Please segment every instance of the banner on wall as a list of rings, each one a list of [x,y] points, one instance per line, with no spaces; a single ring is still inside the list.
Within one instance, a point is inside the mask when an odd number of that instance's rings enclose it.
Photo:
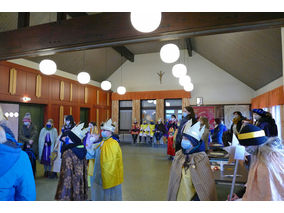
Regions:
[[[214,129],[214,125],[215,111],[215,107],[213,106],[201,106],[197,107],[193,107],[196,117],[199,118],[201,116],[206,117],[208,119],[210,127],[210,129]]]
[[[236,111],[240,111],[244,117],[249,118],[251,117],[250,112],[250,105],[225,105],[224,108],[224,122],[227,128],[230,128],[232,124],[233,114]]]

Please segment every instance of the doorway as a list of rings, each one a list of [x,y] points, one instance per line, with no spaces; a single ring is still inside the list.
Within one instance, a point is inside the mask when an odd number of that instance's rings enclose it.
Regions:
[[[88,108],[80,108],[80,122],[84,122],[84,128],[86,128],[88,126],[89,122],[90,109]]]

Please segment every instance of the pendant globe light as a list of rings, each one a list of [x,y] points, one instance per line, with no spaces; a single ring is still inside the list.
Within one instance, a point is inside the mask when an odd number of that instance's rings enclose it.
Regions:
[[[86,84],[90,82],[90,77],[89,73],[85,72],[80,72],[77,76],[77,78],[78,82],[82,84]],[[83,52],[83,65],[84,63],[83,67],[85,70],[85,52]]]
[[[41,72],[46,75],[52,75],[56,73],[57,69],[56,63],[53,61],[49,59],[45,59],[41,61],[39,65],[39,68],[40,72]]]
[[[194,88],[194,86],[192,82],[189,83],[184,86],[184,90],[188,92],[192,91]]]
[[[124,95],[126,92],[126,88],[124,86],[120,86],[117,88],[117,93],[121,95]],[[122,65],[123,67],[122,60],[122,54],[121,57],[121,85],[122,85]]]
[[[181,86],[185,86],[187,84],[191,83],[191,78],[187,75],[185,76],[184,76],[179,79],[179,83]]]
[[[174,77],[179,78],[180,78],[186,75],[187,71],[187,69],[185,65],[183,64],[175,64],[172,69],[172,73]]]
[[[177,45],[170,43],[171,44],[167,44],[162,47],[160,51],[160,57],[163,62],[168,63],[173,63],[177,61],[179,59],[180,55],[180,51]]]
[[[102,89],[106,91],[111,89],[111,85],[112,86],[110,81],[106,80],[104,80],[103,82],[102,80],[101,87]],[[106,71],[108,74],[107,70],[108,72],[107,65],[107,49],[105,49],[105,57],[106,55],[105,60],[105,65]]]
[[[145,13],[139,12],[131,12],[130,17],[131,23],[134,28],[139,31],[144,33],[148,33],[153,31],[157,29],[159,26],[161,21],[162,13],[160,12]]]

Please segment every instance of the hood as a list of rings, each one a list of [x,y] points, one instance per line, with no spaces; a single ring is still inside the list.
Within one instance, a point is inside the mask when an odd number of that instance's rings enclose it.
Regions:
[[[4,175],[18,160],[20,156],[21,152],[21,149],[19,145],[13,142],[7,142],[3,144],[0,144],[0,157],[1,161],[0,166],[0,177]],[[4,162],[6,163],[3,163]]]

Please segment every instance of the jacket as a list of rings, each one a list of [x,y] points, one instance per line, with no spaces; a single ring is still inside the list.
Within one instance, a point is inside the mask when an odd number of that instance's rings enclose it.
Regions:
[[[268,137],[274,137],[278,136],[278,133],[277,126],[274,119],[266,117],[263,117],[259,119],[260,120],[256,122],[255,125],[259,127],[265,131],[265,135]]]
[[[201,201],[216,201],[217,199],[216,189],[213,172],[212,172],[209,160],[205,152],[194,153],[189,155],[190,158],[189,163],[189,167],[193,184],[198,196]],[[185,161],[185,156],[182,152],[182,150],[177,152],[171,167],[170,174],[168,189],[168,195],[167,201],[176,201],[180,184],[183,165]]]
[[[223,137],[223,132],[224,132],[226,128],[225,125],[221,124],[219,124],[214,130],[213,134],[212,135],[212,142],[215,143],[213,142],[217,143],[216,142],[220,144],[223,144],[222,135]]]
[[[35,182],[31,165],[28,155],[23,151],[21,149],[18,143],[7,140],[8,141],[0,145],[0,201],[36,201],[36,195]]]

